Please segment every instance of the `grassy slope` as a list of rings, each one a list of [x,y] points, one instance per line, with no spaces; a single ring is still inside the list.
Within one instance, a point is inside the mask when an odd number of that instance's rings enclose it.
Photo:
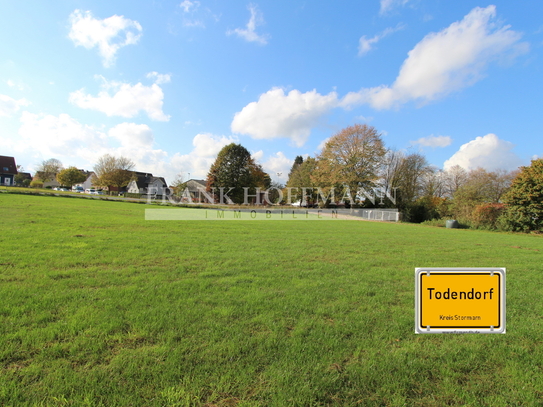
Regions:
[[[145,205],[114,202],[0,194],[1,221],[0,278],[0,405],[176,406],[207,405],[227,406],[286,405],[538,405],[543,403],[542,389],[543,277],[541,270],[543,238],[532,236],[354,221],[302,222],[179,222],[143,221]],[[507,267],[507,335],[414,335],[414,268],[423,266],[477,267],[490,266]]]

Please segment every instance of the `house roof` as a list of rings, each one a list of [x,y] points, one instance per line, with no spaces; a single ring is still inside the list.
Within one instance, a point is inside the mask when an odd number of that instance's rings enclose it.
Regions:
[[[159,180],[163,183],[164,187],[168,185],[163,177],[156,177],[149,173],[135,172],[136,177],[135,181],[138,188],[147,188],[149,184],[151,184],[157,180]]]
[[[195,183],[200,185],[204,187],[206,187],[206,182],[205,180],[201,180],[191,179],[186,182],[186,184],[190,187],[197,187],[197,185],[195,185]]]
[[[14,175],[19,174],[18,173],[14,157],[4,156],[0,156],[0,173],[7,174],[12,174]]]

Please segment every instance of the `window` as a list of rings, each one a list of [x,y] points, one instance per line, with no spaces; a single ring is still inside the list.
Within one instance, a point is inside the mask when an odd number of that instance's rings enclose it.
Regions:
[[[9,170],[9,168],[7,167],[3,167],[3,171],[6,172],[10,171]]]

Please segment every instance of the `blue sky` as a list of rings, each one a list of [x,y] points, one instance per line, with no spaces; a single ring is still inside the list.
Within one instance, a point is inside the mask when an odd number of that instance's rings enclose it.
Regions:
[[[296,155],[316,156],[326,139],[343,128],[356,123],[367,123],[381,132],[387,148],[422,152],[431,164],[444,169],[456,164],[466,168],[513,169],[543,155],[543,79],[543,1],[456,2],[431,0],[303,1],[219,1],[215,0],[139,1],[108,1],[64,0],[60,1],[1,2],[0,13],[0,155],[15,156],[18,164],[31,171],[44,159],[59,158],[63,164],[91,170],[99,157],[106,153],[131,157],[138,170],[165,177],[170,183],[178,173],[184,178],[204,178],[219,149],[233,141],[246,147],[275,180],[284,182]]]

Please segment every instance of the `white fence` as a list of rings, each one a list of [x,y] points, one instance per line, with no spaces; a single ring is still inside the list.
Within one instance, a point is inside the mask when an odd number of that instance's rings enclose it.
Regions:
[[[401,216],[400,212],[396,209],[376,209],[371,208],[367,209],[351,209],[349,215],[352,216],[356,216],[366,220],[385,221],[390,221],[395,222],[399,221]]]

